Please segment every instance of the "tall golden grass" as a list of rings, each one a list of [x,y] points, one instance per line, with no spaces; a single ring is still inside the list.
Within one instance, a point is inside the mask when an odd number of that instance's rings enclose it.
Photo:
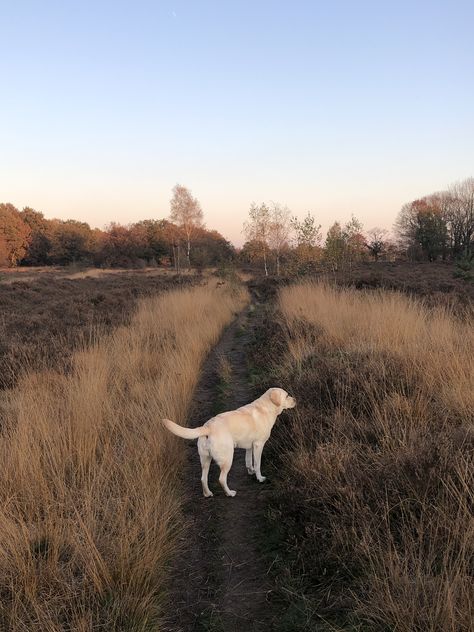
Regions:
[[[279,300],[280,322],[283,333],[283,353],[276,371],[281,383],[296,395],[299,406],[293,425],[283,434],[279,493],[286,497],[286,512],[298,517],[297,530],[288,536],[293,559],[292,580],[307,610],[302,629],[311,629],[311,622],[328,619],[346,629],[396,630],[400,632],[458,632],[472,630],[474,615],[474,328],[443,309],[429,310],[421,303],[397,293],[344,290],[307,283],[281,289]]]
[[[4,399],[8,420],[1,430],[0,445],[1,473],[0,504],[0,629],[51,632],[70,630],[155,630],[159,627],[167,560],[175,545],[180,526],[180,483],[178,479],[183,451],[159,423],[164,415],[184,424],[203,359],[224,328],[248,300],[245,289],[217,287],[212,282],[205,287],[177,291],[142,300],[129,326],[120,328],[74,356],[71,374],[47,373],[29,374]]]

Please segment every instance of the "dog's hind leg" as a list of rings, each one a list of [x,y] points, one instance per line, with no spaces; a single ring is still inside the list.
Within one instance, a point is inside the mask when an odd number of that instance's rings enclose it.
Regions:
[[[206,497],[212,497],[213,495],[208,486],[208,475],[211,462],[212,458],[207,446],[208,442],[207,438],[203,437],[198,439],[198,449],[201,463],[202,471],[201,480],[203,491],[203,495]]]
[[[227,476],[232,464],[232,461],[228,462],[229,461],[224,461],[220,466],[221,470],[220,472],[219,481],[225,492],[227,496],[231,497],[235,496],[237,492],[228,488],[227,481]]]
[[[206,497],[212,497],[213,495],[208,486],[208,475],[211,462],[211,455],[201,456],[200,455],[202,471],[201,480],[203,491],[203,495]]]
[[[216,442],[211,439],[211,452],[212,456],[219,466],[221,471],[220,472],[219,481],[227,496],[234,497],[237,492],[228,488],[227,477],[232,465],[234,453],[234,445],[231,437],[226,438],[222,438]]]
[[[245,456],[245,460],[248,473],[251,475],[255,474],[255,470],[253,466],[253,449],[251,448],[246,450]]]
[[[219,481],[227,496],[235,496],[237,492],[228,488],[227,477],[232,465],[234,453],[234,445],[232,437],[229,435],[222,435],[212,436],[209,439],[210,453],[219,466],[221,471],[220,472]]]

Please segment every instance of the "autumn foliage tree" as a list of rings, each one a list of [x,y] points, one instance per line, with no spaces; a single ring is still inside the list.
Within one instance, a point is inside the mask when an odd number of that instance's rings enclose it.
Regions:
[[[31,229],[22,219],[18,210],[11,204],[0,204],[0,249],[1,257],[10,266],[15,266],[26,254],[31,234]]]
[[[52,223],[45,219],[43,213],[37,211],[30,207],[26,207],[20,212],[20,216],[24,223],[30,228],[31,234],[27,250],[22,260],[22,264],[29,265],[46,265],[49,261],[49,255],[51,248],[51,237],[49,234],[49,228]]]
[[[410,258],[424,258],[432,261],[439,257],[456,259],[464,257],[469,258],[474,251],[474,177],[451,185],[447,190],[428,195],[403,205],[395,224],[395,231],[400,245]]]
[[[247,240],[243,245],[239,252],[239,262],[244,265],[256,266],[264,268],[264,263],[263,254],[265,251],[266,246],[262,243],[257,240]]]
[[[51,262],[61,265],[80,263],[92,263],[94,251],[94,233],[87,223],[74,220],[51,220],[49,233],[51,241],[51,248],[49,256]]]
[[[193,265],[199,268],[207,266],[215,266],[233,261],[235,257],[235,249],[231,243],[227,240],[216,230],[208,230],[201,228],[196,232],[193,249]]]
[[[435,260],[438,256],[446,254],[448,235],[447,224],[442,212],[442,205],[438,196],[428,196],[404,205],[398,216],[395,229],[401,245],[405,247],[410,254],[416,258],[421,256],[431,261]]]
[[[146,219],[131,225],[130,229],[133,241],[136,245],[138,257],[145,260],[159,262],[161,258],[169,255],[171,242],[172,241],[168,229],[169,222],[164,219],[160,220]]]
[[[127,267],[133,264],[137,258],[137,242],[129,227],[121,225],[117,223],[111,223],[106,229],[101,246],[100,253],[100,258],[105,265],[109,267]]]
[[[0,267],[5,267],[9,266],[9,248],[4,234],[0,231]]]

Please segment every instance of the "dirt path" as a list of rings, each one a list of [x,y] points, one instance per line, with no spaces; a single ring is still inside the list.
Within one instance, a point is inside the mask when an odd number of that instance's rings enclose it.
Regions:
[[[272,589],[268,573],[268,565],[259,549],[263,528],[262,519],[270,482],[259,483],[247,474],[243,450],[236,450],[229,478],[229,487],[238,491],[234,498],[226,497],[218,482],[218,467],[212,463],[209,480],[214,497],[206,499],[202,495],[200,480],[200,468],[196,441],[182,443],[188,453],[186,477],[186,502],[184,513],[191,523],[182,542],[182,551],[173,564],[170,592],[171,614],[165,629],[171,632],[211,631],[216,632],[267,632],[271,630],[273,614],[269,599]],[[230,325],[206,361],[195,396],[194,409],[189,426],[198,426],[218,412],[235,408],[254,399],[248,383],[246,355],[251,339],[253,312],[249,307]],[[265,474],[265,452],[262,469]]]

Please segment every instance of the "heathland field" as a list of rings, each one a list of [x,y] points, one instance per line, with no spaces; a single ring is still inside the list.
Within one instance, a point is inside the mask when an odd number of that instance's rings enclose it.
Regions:
[[[204,285],[176,289],[138,300],[128,321],[73,352],[66,370],[24,372],[14,388],[3,392],[0,447],[2,470],[0,525],[0,628],[7,630],[156,630],[164,596],[164,569],[181,529],[180,506],[182,495],[177,479],[184,454],[158,422],[165,415],[184,423],[203,359],[224,328],[247,301],[246,289],[210,282]]]
[[[236,274],[175,277],[146,271],[90,274],[39,273],[27,279],[0,279],[0,445],[2,480],[0,491],[0,631],[99,631],[320,632],[341,631],[469,632],[474,618],[473,566],[474,554],[474,335],[470,297],[461,282],[431,278],[418,290],[419,279],[387,265],[356,271],[358,278],[251,279],[244,282]],[[199,425],[215,413],[244,404],[270,386],[281,386],[297,399],[297,408],[281,414],[263,454],[263,472],[270,478],[263,484],[248,476],[239,453],[228,478],[239,494],[234,498],[225,497],[211,468],[210,486],[216,497],[201,497],[199,461],[195,446],[164,431],[159,421],[164,416],[183,424]]]
[[[195,283],[196,277],[186,275],[178,278],[161,270],[133,271],[129,270],[111,271],[95,269],[71,271],[66,268],[20,268],[0,270],[0,389],[12,386],[25,371],[43,368],[59,368],[66,370],[71,352],[119,325],[128,323],[139,298],[148,296]]]
[[[337,288],[308,282],[283,288],[261,331],[261,341],[255,356],[268,381],[282,383],[298,400],[298,411],[277,428],[273,446],[274,485],[269,503],[267,528],[274,533],[273,550],[277,552],[276,574],[281,595],[289,607],[280,629],[330,630],[471,631],[474,618],[473,548],[474,464],[474,331],[471,318],[458,318],[445,308],[429,308],[420,301],[398,293]]]

